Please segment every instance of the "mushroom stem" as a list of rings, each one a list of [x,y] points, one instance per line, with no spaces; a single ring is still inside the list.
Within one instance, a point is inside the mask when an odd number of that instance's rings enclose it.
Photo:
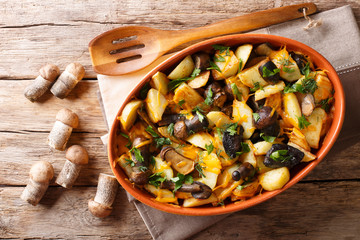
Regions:
[[[161,158],[171,163],[171,166],[178,172],[185,175],[193,171],[194,169],[194,161],[185,157],[182,155],[176,152],[174,148],[166,146],[167,147],[163,147],[160,153]]]
[[[107,174],[100,173],[98,182],[97,191],[94,199],[89,200],[88,206],[90,211],[94,216],[102,218],[108,216],[112,211],[112,207],[111,207],[115,199],[118,187],[118,183],[115,177]]]
[[[59,174],[55,182],[65,188],[71,188],[75,182],[79,175],[80,171],[82,168],[82,166],[88,163],[88,154],[86,150],[86,149],[79,145],[72,145],[66,152],[66,161],[63,168]]]
[[[42,198],[46,191],[48,187],[49,183],[49,181],[53,178],[54,172],[53,168],[51,164],[45,161],[41,161],[36,163],[31,167],[30,172],[30,178],[29,182],[22,193],[20,197],[22,199],[35,206],[37,205]]]

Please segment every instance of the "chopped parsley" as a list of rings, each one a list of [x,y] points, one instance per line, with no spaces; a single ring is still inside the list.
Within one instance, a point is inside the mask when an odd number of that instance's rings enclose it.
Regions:
[[[185,100],[183,99],[179,101],[178,104],[181,108],[182,106],[185,102]]]
[[[230,53],[230,47],[225,46],[216,44],[212,45],[213,49],[218,50],[219,50],[220,53],[222,53],[226,51],[226,55],[227,57]]]
[[[224,57],[220,55],[215,55],[214,60],[214,62],[225,62],[226,61]]]
[[[220,140],[222,141],[222,129],[218,127],[216,127],[216,130]]]
[[[249,89],[251,90],[249,91],[253,91],[254,92],[260,89],[263,90],[264,90],[262,86],[261,87],[259,82],[255,82],[254,85],[254,87]]]
[[[240,73],[242,69],[243,65],[243,63],[242,59],[239,59],[239,64],[238,73]]]
[[[166,178],[161,176],[163,172],[160,172],[152,174],[149,178],[148,183],[156,187],[159,187],[161,183],[165,181],[166,179]]]
[[[259,113],[254,113],[252,114],[255,122],[258,122],[260,118]]]
[[[190,77],[193,78],[197,77],[200,73],[201,71],[201,69],[197,68],[195,68],[192,73]]]
[[[153,130],[152,126],[149,125],[146,129],[147,132],[151,134],[151,136],[155,138],[160,136]]]
[[[170,139],[168,138],[161,137],[155,132],[151,126],[148,126],[146,129],[146,131],[150,133],[153,138],[154,136],[154,140],[156,144],[157,149],[158,148],[164,145],[170,145],[172,143]]]
[[[277,137],[271,136],[267,136],[263,133],[260,133],[260,137],[262,137],[266,142],[273,143],[276,138]]]
[[[309,75],[311,70],[310,71],[310,66],[308,61],[305,66],[300,70],[302,74],[306,77]]]
[[[287,161],[292,157],[288,155],[288,150],[278,150],[273,152],[272,152],[270,156],[270,158],[274,160],[275,161],[283,163]]]
[[[134,167],[135,165],[135,163],[130,159],[126,158],[125,161],[126,161],[126,165],[130,165],[130,167]]]
[[[203,172],[203,168],[198,162],[195,166],[195,168],[202,177],[206,178],[206,177]]]
[[[210,67],[207,68],[207,70],[211,70],[212,69],[216,70],[220,72],[222,72],[218,66],[212,61],[209,61]]]
[[[196,111],[196,113],[198,117],[200,122],[202,123],[204,119],[204,115],[201,113],[199,112],[201,111]]]
[[[201,71],[199,68],[195,68],[190,76],[185,78],[175,79],[169,82],[168,87],[169,91],[173,91],[174,90],[178,87],[183,83],[193,79],[199,75]]]
[[[276,75],[276,74],[280,72],[280,69],[276,68],[273,71],[269,69],[265,66],[262,69],[262,77],[271,77]]]
[[[233,136],[238,133],[237,132],[238,124],[236,123],[230,123],[232,124],[227,124],[226,132],[227,132],[232,136]]]
[[[154,156],[152,156],[150,160],[150,165],[152,165],[156,170],[156,161]]]
[[[171,181],[175,183],[175,185],[174,192],[178,190],[184,183],[191,184],[193,183],[193,177],[190,175],[184,175],[179,173],[178,172],[177,177],[175,177],[171,178]]]
[[[145,166],[139,166],[138,168],[141,172],[145,172],[149,169]]]
[[[311,123],[307,121],[307,120],[304,115],[301,116],[296,118],[298,118],[298,124],[300,129],[303,129],[309,126]]]
[[[294,85],[289,85],[284,88],[284,93],[291,93],[298,92],[306,94],[304,93],[309,93],[313,94],[318,87],[316,81],[312,78],[307,78],[305,77],[301,82],[301,84],[297,83],[292,84]]]
[[[235,83],[231,83],[231,88],[233,93],[239,101],[240,100],[241,100],[242,95],[237,86]]]
[[[329,97],[331,98],[324,99],[320,101],[321,108],[325,110],[327,112],[331,111],[330,110],[330,105],[331,107],[330,103],[333,99],[333,97]]]
[[[214,149],[214,146],[212,142],[208,145],[206,144],[205,143],[205,148],[207,151],[208,155],[212,153]]]
[[[213,98],[213,92],[211,88],[212,87],[210,87],[207,93],[205,101],[204,101],[206,105],[210,106],[211,104],[212,106],[213,101],[212,96]]]
[[[135,157],[136,161],[139,162],[143,163],[144,161],[144,159],[142,155],[141,154],[140,150],[134,147],[129,151],[132,152],[133,152]]]
[[[141,88],[140,93],[140,97],[141,99],[145,99],[147,96],[147,94],[151,87],[149,82],[148,82]]]
[[[170,123],[167,128],[168,133],[172,136],[173,136],[174,132],[174,126],[175,124],[174,123]]]
[[[239,152],[236,152],[237,157],[238,156],[244,154],[242,153],[246,153],[250,152],[250,148],[248,144],[243,142],[241,142],[241,150],[243,151]]]
[[[128,140],[128,143],[124,146],[127,147],[129,150],[131,147],[132,143],[129,136],[127,134],[120,132],[120,135],[124,137]]]

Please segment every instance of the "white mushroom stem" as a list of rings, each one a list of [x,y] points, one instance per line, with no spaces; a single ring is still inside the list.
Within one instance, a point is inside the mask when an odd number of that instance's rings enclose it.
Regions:
[[[25,97],[29,99],[32,102],[36,101],[39,98],[47,91],[58,76],[59,76],[60,72],[59,68],[55,65],[51,64],[47,64],[40,69],[40,75],[36,78],[32,84],[26,87],[24,93]]]
[[[48,137],[48,143],[52,148],[63,151],[64,150],[72,132],[73,128],[76,128],[78,125],[78,117],[75,113],[68,109],[64,108],[59,111],[56,116],[56,121]]]
[[[88,162],[88,154],[86,150],[86,149],[79,145],[73,145],[67,150],[66,155],[66,159],[67,159],[64,165],[55,182],[61,186],[65,188],[71,188],[75,182],[79,175],[83,165],[86,165]]]
[[[85,70],[83,66],[79,63],[70,63],[66,68],[64,72],[63,72],[55,83],[50,90],[55,96],[61,99],[62,99],[68,96],[68,95],[77,84],[84,76],[85,74]]]
[[[301,107],[302,113],[306,116],[310,116],[312,113],[315,107],[315,102],[314,98],[312,94],[306,94],[302,99],[301,103]]]
[[[54,172],[53,168],[51,164],[45,161],[40,161],[33,165],[30,170],[30,178],[29,182],[22,193],[20,197],[22,199],[33,205],[37,205],[42,198],[46,191],[49,185],[49,181],[53,178]]]
[[[88,206],[90,211],[94,216],[102,218],[108,216],[112,211],[112,207],[111,207],[115,199],[117,191],[118,185],[118,183],[115,177],[110,175],[100,173],[96,195],[94,199],[89,200]]]

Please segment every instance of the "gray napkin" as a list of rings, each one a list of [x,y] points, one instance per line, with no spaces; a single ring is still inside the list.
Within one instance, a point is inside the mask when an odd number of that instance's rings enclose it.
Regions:
[[[354,84],[360,85],[358,81],[360,73],[360,33],[350,6],[346,6],[310,16],[314,19],[322,19],[323,25],[306,31],[302,28],[307,25],[308,20],[300,19],[285,23],[254,31],[258,33],[264,33],[283,36],[294,39],[310,46],[319,52],[330,61],[339,74],[344,87],[346,98],[346,116],[343,128],[337,143],[360,135],[360,112],[355,104],[360,103],[360,86],[354,88]],[[224,215],[204,217],[200,216],[183,216],[166,213],[147,206],[135,200],[132,196],[128,195],[129,201],[134,203],[145,223],[149,231],[154,239],[170,239],[174,240],[187,238],[208,227],[229,215]],[[99,75],[98,79],[102,104],[106,121],[110,127],[121,104],[124,100],[128,92],[135,87],[136,83],[141,80],[143,75],[151,69],[156,64],[169,56],[165,56],[153,65],[137,73],[114,77]],[[329,159],[334,155],[335,149],[333,149],[326,158]],[[104,136],[102,139],[105,145],[107,141],[107,136]],[[177,228],[168,228],[173,225]]]

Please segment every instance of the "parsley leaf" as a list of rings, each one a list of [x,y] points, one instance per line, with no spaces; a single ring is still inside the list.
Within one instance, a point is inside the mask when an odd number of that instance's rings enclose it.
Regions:
[[[200,122],[202,123],[204,119],[204,115],[200,113],[201,112],[197,110],[196,113],[198,117]]]
[[[174,126],[175,124],[174,123],[170,123],[167,128],[168,133],[172,136],[173,136],[174,132]]]
[[[214,60],[214,62],[225,62],[226,61],[224,57],[220,55],[215,55]]]
[[[204,101],[206,105],[210,106],[213,102],[212,96],[213,98],[213,92],[211,88],[212,87],[210,87],[207,93],[205,101]]]
[[[285,93],[293,93],[298,92],[303,93],[305,92],[304,87],[300,84],[294,83],[296,84],[285,86],[285,87],[283,91]]]
[[[145,172],[149,169],[145,166],[139,166],[138,168],[141,172]]]
[[[181,108],[182,106],[185,102],[185,100],[183,99],[179,101],[178,104]]]
[[[194,68],[194,69],[190,77],[193,78],[197,77],[200,73],[201,71],[202,70],[198,68]]]
[[[226,133],[227,132],[232,136],[236,134],[237,134],[237,132],[238,124],[236,123],[230,123],[232,124],[228,124],[226,129]]]
[[[226,51],[226,55],[229,55],[229,49],[231,48],[226,46],[215,44],[211,46],[214,48],[212,49],[219,50],[220,53],[224,53],[222,52]]]
[[[220,72],[222,72],[218,66],[212,61],[209,61],[210,67],[207,68],[207,70],[211,70],[212,69],[216,70]]]
[[[155,169],[156,162],[155,158],[153,155],[150,160],[150,165],[152,165]]]
[[[303,75],[307,78],[310,73],[310,66],[308,61],[305,66],[300,70]]]
[[[307,121],[307,120],[304,115],[301,116],[296,118],[298,118],[298,124],[300,129],[303,129],[309,126],[311,123]]]
[[[260,86],[259,82],[255,82],[257,83],[254,83],[254,87],[249,89],[251,90],[249,91],[253,91],[254,92],[260,89],[263,90],[263,88],[264,87]]]
[[[181,79],[177,79],[170,81],[168,85],[169,91],[173,91],[174,90],[178,87],[183,83],[191,79],[189,78],[183,78]]]
[[[285,67],[285,65],[282,69],[283,71],[287,73],[291,73],[295,71],[295,69],[293,68]]]
[[[272,136],[267,136],[263,133],[260,133],[260,137],[262,137],[265,141],[270,143],[275,142],[273,141],[277,138],[276,137]]]
[[[132,167],[136,166],[135,165],[135,163],[130,159],[126,158],[125,161],[126,161],[126,165],[130,165]]]
[[[203,168],[198,162],[195,166],[195,168],[202,177],[206,178],[206,177],[203,172]]]
[[[131,147],[132,143],[129,136],[127,134],[120,132],[120,135],[126,138],[127,140],[128,138],[128,143],[124,146],[127,147],[129,150]]]
[[[140,150],[134,147],[129,151],[132,152],[133,152],[135,156],[136,161],[139,162],[143,163],[144,161],[144,159],[142,155],[141,154]]]
[[[235,95],[237,99],[241,101],[241,99],[242,95],[237,86],[235,83],[231,83],[231,88],[234,95]]]
[[[243,65],[243,63],[242,59],[239,59],[239,64],[238,73],[240,73],[242,69]]]
[[[152,137],[157,138],[155,137],[159,137],[159,135],[153,130],[152,126],[149,125],[145,130],[149,133],[150,133]]]
[[[216,126],[216,130],[219,137],[222,142],[222,135],[223,133],[221,128],[217,127]]]
[[[180,188],[181,188],[184,183],[191,184],[193,183],[193,179],[191,175],[184,175],[179,173],[178,172],[177,177],[175,177],[171,178],[171,181],[175,183],[175,185],[174,192],[178,190]]]
[[[309,93],[313,94],[318,87],[316,81],[312,78],[306,78],[302,80],[302,85],[304,89],[304,93]]]
[[[260,118],[259,113],[254,113],[252,114],[255,122],[259,122],[258,121]]]
[[[331,98],[324,99],[320,101],[321,108],[325,110],[327,113],[330,111],[330,103],[333,99],[333,97],[329,97]]]
[[[150,184],[156,187],[159,187],[161,183],[165,181],[166,179],[166,178],[161,176],[163,172],[157,172],[159,173],[155,173],[149,177],[148,182]]]
[[[207,151],[208,155],[211,154],[214,149],[214,146],[212,142],[208,145],[206,144],[205,143],[205,148]]]
[[[292,157],[288,155],[288,150],[278,150],[273,152],[272,152],[270,156],[270,158],[274,160],[275,161],[283,163],[290,159]]]
[[[243,151],[239,152],[236,152],[237,157],[238,156],[244,153],[246,153],[250,152],[250,148],[248,144],[243,142],[241,142],[241,150]]]
[[[145,99],[147,96],[147,94],[151,87],[149,82],[148,82],[141,88],[140,93],[140,97],[141,99]]]
[[[269,69],[265,66],[262,69],[262,77],[271,77],[275,75],[280,72],[280,69],[276,68],[273,71]]]
[[[154,140],[156,144],[156,147],[159,148],[164,145],[171,145],[172,143],[170,139],[168,138],[155,138]]]

